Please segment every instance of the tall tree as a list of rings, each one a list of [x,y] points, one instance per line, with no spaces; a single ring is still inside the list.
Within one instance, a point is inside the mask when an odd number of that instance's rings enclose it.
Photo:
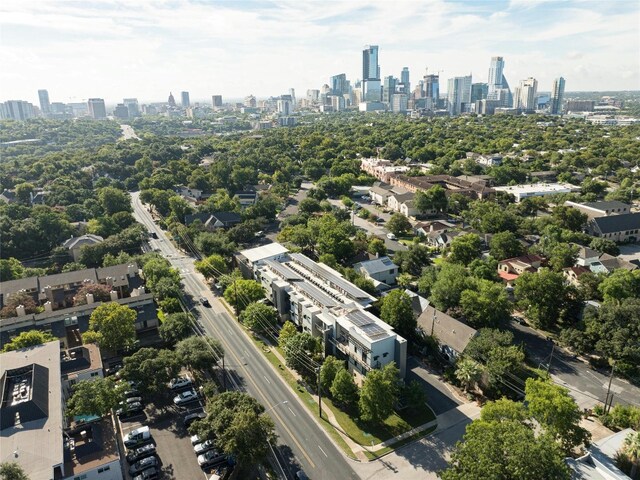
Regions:
[[[168,343],[173,344],[189,336],[192,332],[192,324],[188,314],[180,312],[181,313],[175,313],[167,314],[158,328],[158,333],[163,340]]]
[[[124,358],[124,367],[122,370],[122,377],[137,384],[140,391],[144,393],[153,394],[165,391],[167,383],[179,373],[181,365],[180,358],[174,351],[163,349],[159,350],[152,348],[142,348],[129,356]]]
[[[394,328],[397,333],[408,339],[414,338],[417,325],[417,321],[414,314],[410,297],[403,290],[393,290],[382,299],[381,313],[380,315],[381,319]]]
[[[422,213],[432,212],[439,213],[447,210],[448,202],[445,189],[439,185],[437,185],[426,191],[419,191],[415,193],[414,205],[416,209]]]
[[[2,462],[0,465],[0,478],[3,480],[29,480],[28,476],[23,469],[18,463],[14,462]]]
[[[113,302],[101,305],[95,309],[91,315],[89,323],[89,330],[83,334],[83,340],[88,343],[97,343],[101,348],[113,352],[123,349],[128,349],[134,345],[136,336],[135,329],[135,321],[137,317],[136,311],[126,306]]]
[[[294,334],[294,336],[287,340],[283,348],[287,365],[295,370],[306,379],[310,379],[315,378],[315,371],[312,366],[313,362],[319,361],[321,356],[321,344],[319,339],[310,335],[309,333],[303,332]]]
[[[401,235],[410,230],[412,226],[407,217],[400,213],[394,213],[388,221],[386,225],[387,229],[391,232],[396,235]]]
[[[255,302],[248,305],[244,311],[240,315],[240,319],[243,323],[246,326],[255,332],[261,333],[266,332],[272,332],[275,328],[278,322],[278,316],[275,308],[258,302]]]
[[[229,304],[235,308],[236,314],[240,315],[248,305],[259,300],[263,299],[265,295],[263,287],[257,281],[253,280],[240,279],[232,282],[224,291],[224,298]]]
[[[228,268],[226,262],[222,256],[218,254],[213,254],[200,261],[195,261],[195,266],[196,270],[207,278],[211,278],[216,279],[223,275],[228,273]]]
[[[5,344],[2,351],[7,352],[39,345],[53,341],[58,339],[49,333],[37,330],[30,330],[22,332]]]
[[[397,371],[395,364],[390,363],[381,370],[371,370],[366,376],[360,392],[359,406],[360,410],[360,416],[364,421],[379,424],[389,417],[393,411],[393,407],[398,397],[398,391],[397,378],[393,376]]]
[[[348,409],[352,408],[357,403],[358,395],[358,388],[355,383],[352,375],[342,366],[337,372],[330,388],[331,394],[335,401],[339,404]]]
[[[128,212],[132,211],[131,201],[128,193],[114,187],[103,187],[98,192],[98,199],[104,212],[108,215],[112,215],[115,213],[123,211]]]
[[[510,231],[506,231],[502,232],[498,232],[491,237],[490,244],[490,252],[493,257],[498,260],[504,260],[504,259],[516,257],[524,253],[524,247],[514,232]]]
[[[525,310],[527,318],[537,327],[546,328],[554,327],[560,316],[561,311],[567,302],[568,289],[564,281],[564,276],[560,273],[545,269],[541,269],[536,273],[525,272],[515,280],[515,295],[521,308]]]
[[[280,348],[284,348],[287,342],[297,334],[298,332],[295,325],[291,321],[286,321],[280,330],[278,337],[278,344]]]
[[[332,384],[338,371],[342,368],[344,368],[344,362],[337,359],[333,356],[329,355],[324,360],[322,365],[320,369],[320,386],[324,392],[329,392]]]
[[[121,402],[124,398],[124,393],[127,387],[126,384],[116,384],[112,377],[106,377],[80,381],[73,387],[72,394],[67,403],[67,410],[68,414],[76,416],[85,415],[92,415],[105,416]]]
[[[479,236],[476,234],[472,233],[458,236],[453,239],[450,246],[450,252],[447,258],[449,262],[465,265],[466,266],[479,257],[481,252],[481,242]]]
[[[175,347],[175,351],[182,364],[186,365],[195,370],[205,370],[215,365],[224,354],[224,349],[218,340],[210,337],[205,337],[193,336],[184,339],[178,342]]]
[[[475,289],[464,290],[461,295],[460,302],[460,306],[464,315],[467,320],[474,328],[489,327],[497,326],[501,322],[508,319],[511,311],[512,305],[505,290],[501,284],[495,283],[488,280],[475,280]]]
[[[456,363],[455,377],[461,382],[464,390],[467,391],[473,389],[481,378],[483,370],[481,365],[475,361],[469,358],[463,358]]]
[[[464,266],[452,263],[446,262],[442,264],[440,271],[437,273],[437,280],[431,285],[431,299],[437,308],[444,311],[459,305],[462,292],[467,289],[471,284],[468,272]]]

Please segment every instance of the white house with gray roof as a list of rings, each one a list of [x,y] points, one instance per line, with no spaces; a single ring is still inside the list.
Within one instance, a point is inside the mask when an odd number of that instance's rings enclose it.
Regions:
[[[395,285],[398,272],[398,268],[388,256],[385,256],[371,260],[357,263],[353,267],[355,271],[363,275],[368,279],[377,281],[389,285]]]

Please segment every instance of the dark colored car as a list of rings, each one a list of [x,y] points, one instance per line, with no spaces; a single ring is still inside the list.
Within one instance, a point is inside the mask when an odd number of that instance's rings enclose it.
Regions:
[[[154,455],[156,452],[156,448],[155,444],[152,443],[145,445],[134,450],[130,450],[126,457],[128,463],[133,463],[147,457]]]
[[[211,306],[209,300],[203,297],[200,298],[200,303],[204,306],[206,307],[210,307]]]
[[[130,475],[135,475],[151,467],[157,467],[159,463],[158,459],[155,455],[153,456],[147,457],[140,460],[133,464],[129,469]]]
[[[121,404],[121,406],[116,412],[119,418],[124,418],[134,416],[141,414],[144,410],[144,405],[139,402],[134,402],[132,403]]]
[[[133,476],[133,480],[154,480],[159,478],[160,474],[160,470],[156,467],[152,467],[144,470],[138,475],[134,477]]]

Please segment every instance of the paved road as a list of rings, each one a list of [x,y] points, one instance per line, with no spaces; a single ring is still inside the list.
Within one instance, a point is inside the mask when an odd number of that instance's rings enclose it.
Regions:
[[[307,410],[255,346],[201,279],[195,272],[192,259],[179,252],[156,225],[146,207],[142,205],[137,192],[132,194],[132,202],[136,219],[158,235],[158,240],[150,239],[151,246],[158,249],[181,272],[186,293],[194,298],[205,296],[211,303],[211,308],[205,308],[199,305],[195,307],[206,333],[221,341],[226,353],[225,363],[231,374],[246,390],[263,404],[274,420],[279,438],[279,457],[285,459],[290,476],[296,469],[295,465],[299,464],[311,479],[321,480],[358,478],[350,463],[315,422]]]
[[[133,138],[139,140],[141,139],[136,135],[136,134],[134,130],[130,125],[122,124],[120,126],[122,131],[122,135],[121,140],[127,140]]]
[[[575,358],[559,348],[555,348],[550,371],[555,380],[559,383],[569,388],[579,405],[583,408],[591,408],[596,404],[605,400],[609,379],[608,374],[603,374],[592,369],[583,362]],[[512,322],[509,328],[514,333],[514,341],[518,344],[524,343],[528,355],[535,364],[547,363],[551,354],[552,346],[551,342],[531,328]],[[612,384],[612,392],[614,392],[614,403],[631,404],[640,405],[640,389],[621,379],[614,378]]]
[[[450,388],[447,384],[440,380],[438,376],[432,373],[414,357],[409,357],[407,361],[407,377],[405,381],[410,382],[414,380],[418,381],[423,388],[429,405],[436,415],[440,415],[462,404],[462,402],[451,392]]]

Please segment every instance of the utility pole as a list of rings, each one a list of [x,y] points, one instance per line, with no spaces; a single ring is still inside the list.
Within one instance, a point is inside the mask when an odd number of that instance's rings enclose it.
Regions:
[[[319,400],[318,405],[319,411],[319,415],[320,419],[322,419],[322,415],[321,394],[320,373],[320,367],[316,368],[317,380],[318,396]]]
[[[222,358],[223,377],[223,386],[225,392],[227,389],[226,375],[225,362],[225,358],[223,353]]]
[[[238,300],[237,283],[237,279],[235,279],[233,283],[234,283],[235,301],[235,305],[236,315],[239,321],[239,315]]]
[[[609,403],[609,399],[611,388],[612,382],[615,366],[615,361],[613,361],[612,367],[609,378],[608,386],[605,403],[605,413],[608,413],[610,409],[612,401],[612,397],[610,402]]]
[[[555,346],[555,341],[554,343],[552,339],[552,348],[548,364],[546,369],[547,373],[549,373],[551,364],[552,363]]]

